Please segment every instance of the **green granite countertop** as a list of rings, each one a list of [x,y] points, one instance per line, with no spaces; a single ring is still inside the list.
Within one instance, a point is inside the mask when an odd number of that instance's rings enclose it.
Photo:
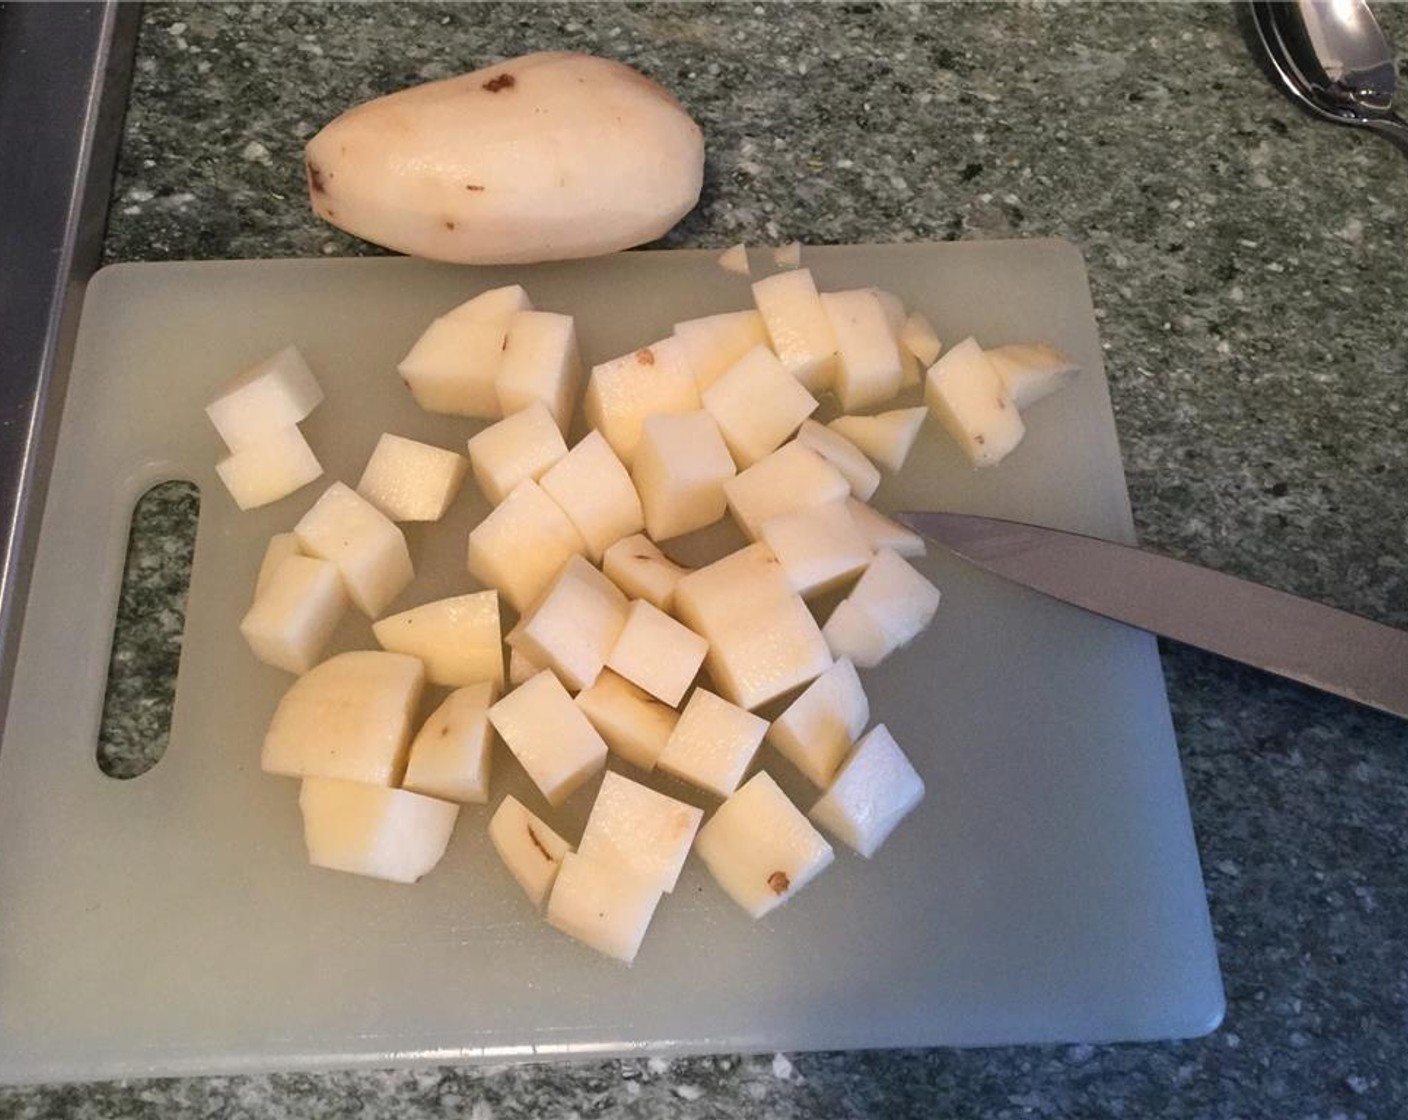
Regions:
[[[152,5],[147,7],[106,246],[110,261],[361,253],[371,250],[312,219],[305,202],[299,153],[306,138],[349,103],[533,49],[575,48],[626,59],[670,86],[705,128],[710,156],[703,202],[666,240],[671,245],[1057,236],[1080,245],[1090,268],[1137,527],[1146,545],[1408,627],[1408,252],[1408,161],[1384,142],[1312,122],[1292,108],[1257,72],[1230,6],[830,5]],[[464,1117],[710,1116],[1389,1117],[1408,1115],[1408,725],[1170,644],[1163,659],[1228,992],[1226,1023],[1207,1038],[1171,1044],[773,1056],[135,1082],[0,1091],[0,1116],[206,1115]],[[103,740],[117,769],[158,725],[175,666],[180,617],[170,598],[187,561],[194,499],[178,487],[147,503],[140,517]],[[1386,10],[1386,26],[1408,45],[1408,8]]]

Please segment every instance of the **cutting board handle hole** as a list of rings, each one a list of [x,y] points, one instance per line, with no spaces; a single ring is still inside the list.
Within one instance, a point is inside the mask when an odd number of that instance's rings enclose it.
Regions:
[[[103,774],[116,779],[133,779],[151,770],[163,757],[169,737],[200,503],[199,488],[187,481],[170,481],[149,488],[136,503],[131,520],[96,752],[97,763]]]

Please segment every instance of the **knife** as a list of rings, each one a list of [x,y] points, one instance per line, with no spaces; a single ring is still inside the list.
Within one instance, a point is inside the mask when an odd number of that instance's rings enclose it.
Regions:
[[[970,515],[928,512],[901,512],[897,520],[985,570],[1091,612],[1224,656],[1400,717],[1408,718],[1408,632],[1210,569],[1094,537],[1017,522]]]

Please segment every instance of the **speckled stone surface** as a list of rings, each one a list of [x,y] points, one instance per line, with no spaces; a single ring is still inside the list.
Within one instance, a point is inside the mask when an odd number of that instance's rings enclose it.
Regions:
[[[1408,627],[1408,253],[1408,161],[1382,142],[1308,121],[1272,90],[1248,56],[1234,10],[1219,6],[415,6],[210,6],[148,7],[106,250],[111,260],[335,254],[370,251],[312,219],[304,202],[299,148],[319,124],[358,99],[530,50],[567,46],[637,63],[674,89],[707,131],[710,159],[704,202],[667,240],[672,245],[1029,236],[1065,236],[1083,248],[1091,271],[1138,530],[1148,545]],[[2,1116],[218,1115],[455,1117],[730,1116],[823,1117],[1395,1117],[1408,1115],[1408,725],[1182,648],[1166,647],[1164,660],[1227,987],[1227,1022],[1207,1039],[1158,1045],[845,1054],[145,1082],[0,1091]],[[146,510],[134,549],[138,578],[117,656],[128,675],[109,709],[103,735],[118,766],[130,757],[174,668],[175,617],[161,588],[180,583],[192,503],[177,489]],[[1408,45],[1408,8],[1385,10],[1386,26]]]

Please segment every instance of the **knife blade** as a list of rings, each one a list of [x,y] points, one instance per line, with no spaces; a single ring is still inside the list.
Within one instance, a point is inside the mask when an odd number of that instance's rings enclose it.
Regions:
[[[1400,717],[1408,718],[1408,632],[1204,567],[1094,537],[1017,522],[962,514],[911,511],[897,514],[895,519],[985,570],[1091,612],[1224,656]]]

